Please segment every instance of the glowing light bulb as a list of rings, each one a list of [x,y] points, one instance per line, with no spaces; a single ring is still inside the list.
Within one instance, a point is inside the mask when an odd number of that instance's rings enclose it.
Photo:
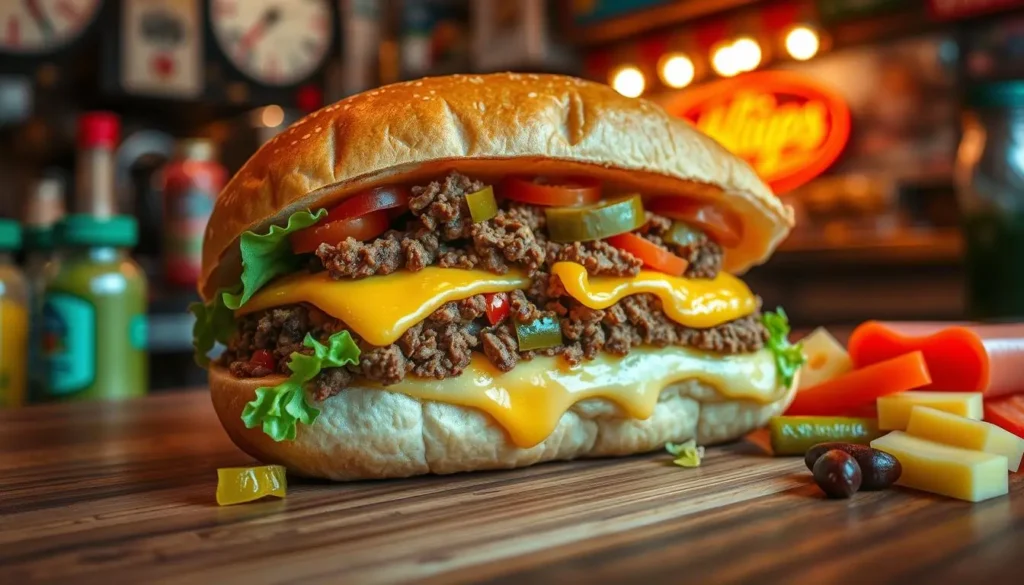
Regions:
[[[740,72],[752,71],[760,65],[762,58],[762,51],[758,43],[754,40],[748,37],[744,37],[736,40],[732,43],[732,58],[737,62],[737,66]]]
[[[726,77],[730,77],[734,76],[740,72],[740,67],[737,59],[735,58],[732,45],[727,44],[721,46],[713,51],[711,62],[712,68],[721,76]]]
[[[818,34],[810,28],[805,26],[796,26],[787,35],[785,39],[785,46],[787,51],[792,58],[802,61],[809,60],[817,54],[820,48],[820,40]]]
[[[695,74],[695,67],[693,61],[685,55],[678,53],[666,55],[662,60],[660,67],[660,76],[665,85],[674,88],[682,88],[688,85],[694,80]]]
[[[643,73],[637,68],[633,66],[626,66],[619,69],[613,76],[611,85],[619,93],[627,97],[638,97],[645,91],[646,82]]]

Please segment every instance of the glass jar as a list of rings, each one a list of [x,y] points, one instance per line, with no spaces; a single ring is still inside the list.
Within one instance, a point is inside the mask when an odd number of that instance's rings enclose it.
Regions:
[[[1007,81],[979,85],[968,90],[961,143],[957,155],[955,178],[958,199],[961,210],[965,248],[966,281],[969,317],[973,319],[998,320],[1012,320],[1024,317],[1024,81]]]
[[[127,251],[137,243],[138,231],[136,219],[125,216],[97,217],[81,214],[68,216],[58,224],[56,232],[57,253],[44,291],[43,357],[47,370],[44,400],[117,399],[145,395],[148,387],[147,328],[147,282],[143,271],[131,258]]]
[[[21,226],[13,220],[0,219],[0,408],[21,406],[26,399],[27,346],[28,342],[28,288],[26,280],[13,261],[13,254],[21,245]]]

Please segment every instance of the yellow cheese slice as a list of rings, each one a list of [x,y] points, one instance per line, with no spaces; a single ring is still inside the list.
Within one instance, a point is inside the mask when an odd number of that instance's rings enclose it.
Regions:
[[[410,328],[446,303],[479,294],[511,291],[529,288],[530,278],[517,269],[500,276],[487,271],[435,267],[416,272],[400,271],[387,275],[356,279],[333,280],[326,271],[314,274],[301,273],[280,279],[263,288],[236,312],[237,316],[289,304],[309,303],[346,324],[357,335],[372,345],[385,346],[395,342]],[[588,277],[585,268],[578,263],[560,262],[553,265],[553,273],[559,276],[567,293],[588,307],[602,310],[631,294],[652,293],[659,297],[668,316],[680,324],[696,328],[713,327],[753,313],[757,300],[743,282],[729,274],[721,273],[713,280],[678,278],[651,271],[643,271],[636,277]]]
[[[236,312],[236,316],[280,306],[305,302],[344,322],[353,332],[372,345],[386,346],[395,342],[411,327],[448,302],[464,299],[479,294],[511,291],[528,287],[531,281],[523,272],[512,270],[502,276],[485,271],[435,267],[428,267],[418,272],[400,271],[387,275],[357,279],[333,280],[327,272],[313,274],[301,273],[276,281],[261,290]]]
[[[1024,439],[990,423],[923,406],[913,406],[906,430],[907,434],[923,439],[956,447],[1005,456],[1008,463],[1008,471],[1017,472],[1024,454]]]
[[[643,270],[636,277],[590,277],[583,266],[577,263],[559,262],[552,266],[552,274],[557,275],[568,294],[587,307],[598,310],[607,308],[629,295],[648,293],[656,295],[661,301],[665,312],[673,321],[692,328],[710,328],[752,314],[756,309],[756,299],[747,286],[739,279],[722,271],[713,279],[691,279],[669,276],[659,272]]]
[[[471,366],[459,377],[437,380],[408,377],[394,385],[377,387],[406,394],[415,398],[479,409],[494,418],[506,431],[517,446],[528,448],[540,443],[553,432],[563,414],[577,402],[590,398],[605,398],[620,406],[626,415],[638,419],[647,419],[652,414],[663,389],[672,383],[691,378],[696,378],[716,388],[726,397],[765,404],[779,399],[786,390],[778,387],[776,370],[772,354],[767,349],[752,354],[720,355],[679,347],[639,347],[622,357],[605,354],[574,367],[559,357],[540,357],[521,362],[508,372],[499,371],[483,355],[475,355]]]

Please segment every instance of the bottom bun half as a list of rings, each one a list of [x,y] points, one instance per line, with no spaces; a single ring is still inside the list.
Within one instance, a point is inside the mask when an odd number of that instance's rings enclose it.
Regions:
[[[380,479],[523,467],[549,461],[629,455],[662,449],[666,443],[695,439],[700,446],[732,441],[767,423],[769,418],[782,413],[793,399],[793,389],[770,404],[726,398],[714,388],[693,378],[665,387],[651,416],[643,420],[627,417],[617,405],[605,399],[587,399],[576,404],[562,416],[553,433],[546,440],[530,448],[517,447],[493,418],[478,410],[439,402],[423,401],[401,393],[371,388],[351,387],[317,405],[321,412],[312,426],[299,425],[296,440],[276,442],[258,428],[247,429],[240,418],[246,403],[254,399],[257,387],[279,384],[284,377],[237,379],[221,366],[210,368],[211,399],[224,429],[239,448],[262,462],[285,465],[295,475],[336,480]]]

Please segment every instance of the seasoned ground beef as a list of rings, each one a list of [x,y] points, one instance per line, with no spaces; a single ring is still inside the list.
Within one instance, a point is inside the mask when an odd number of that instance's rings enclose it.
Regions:
[[[388,274],[399,270],[418,271],[430,265],[504,273],[515,266],[533,277],[529,290],[508,293],[509,316],[493,326],[486,317],[486,297],[479,295],[442,306],[422,322],[409,329],[392,346],[376,347],[353,335],[361,351],[358,365],[324,370],[309,386],[315,398],[321,400],[354,383],[358,377],[390,386],[408,375],[440,379],[460,375],[470,363],[474,352],[481,353],[502,371],[511,370],[519,361],[539,355],[560,356],[574,364],[596,357],[602,351],[621,356],[640,345],[661,347],[675,345],[728,354],[754,352],[763,347],[768,335],[757,314],[708,329],[693,329],[677,324],[666,316],[657,297],[645,294],[631,296],[604,310],[590,309],[567,295],[559,280],[549,274],[551,265],[561,260],[582,264],[591,275],[634,276],[642,269],[639,259],[602,241],[562,244],[546,240],[544,208],[505,201],[496,216],[485,222],[472,223],[465,197],[485,185],[454,172],[442,180],[411,189],[410,212],[395,228],[369,243],[349,239],[336,245],[322,244],[317,250],[313,270],[326,269],[335,280]],[[292,305],[251,314],[239,319],[238,331],[220,361],[237,377],[259,377],[271,372],[250,362],[254,350],[269,349],[275,360],[277,372],[288,373],[287,362],[293,352],[310,353],[302,344],[307,333],[322,342],[346,325],[309,305]],[[636,233],[688,260],[687,278],[713,278],[721,268],[722,249],[699,231],[687,247],[664,242],[672,220],[648,213],[647,222]],[[538,351],[520,352],[514,322],[528,322],[548,316],[558,319],[565,345]]]
[[[448,268],[480,269],[503,275],[513,266],[532,274],[557,261],[569,261],[581,263],[591,275],[630,276],[637,274],[642,263],[630,253],[620,250],[603,241],[563,244],[548,241],[546,235],[546,218],[541,207],[505,201],[496,216],[487,221],[472,223],[465,195],[483,189],[484,184],[457,173],[451,173],[444,180],[411,189],[410,215],[402,229],[391,230],[371,242],[361,242],[350,238],[336,245],[322,243],[315,252],[320,263],[335,279],[356,278],[388,274],[401,269],[416,271],[433,264]],[[690,246],[680,246],[665,243],[661,238],[671,226],[671,220],[649,213],[646,224],[636,231],[649,240],[681,256],[690,263],[686,276],[692,278],[713,278],[721,268],[722,249],[701,233]]]

